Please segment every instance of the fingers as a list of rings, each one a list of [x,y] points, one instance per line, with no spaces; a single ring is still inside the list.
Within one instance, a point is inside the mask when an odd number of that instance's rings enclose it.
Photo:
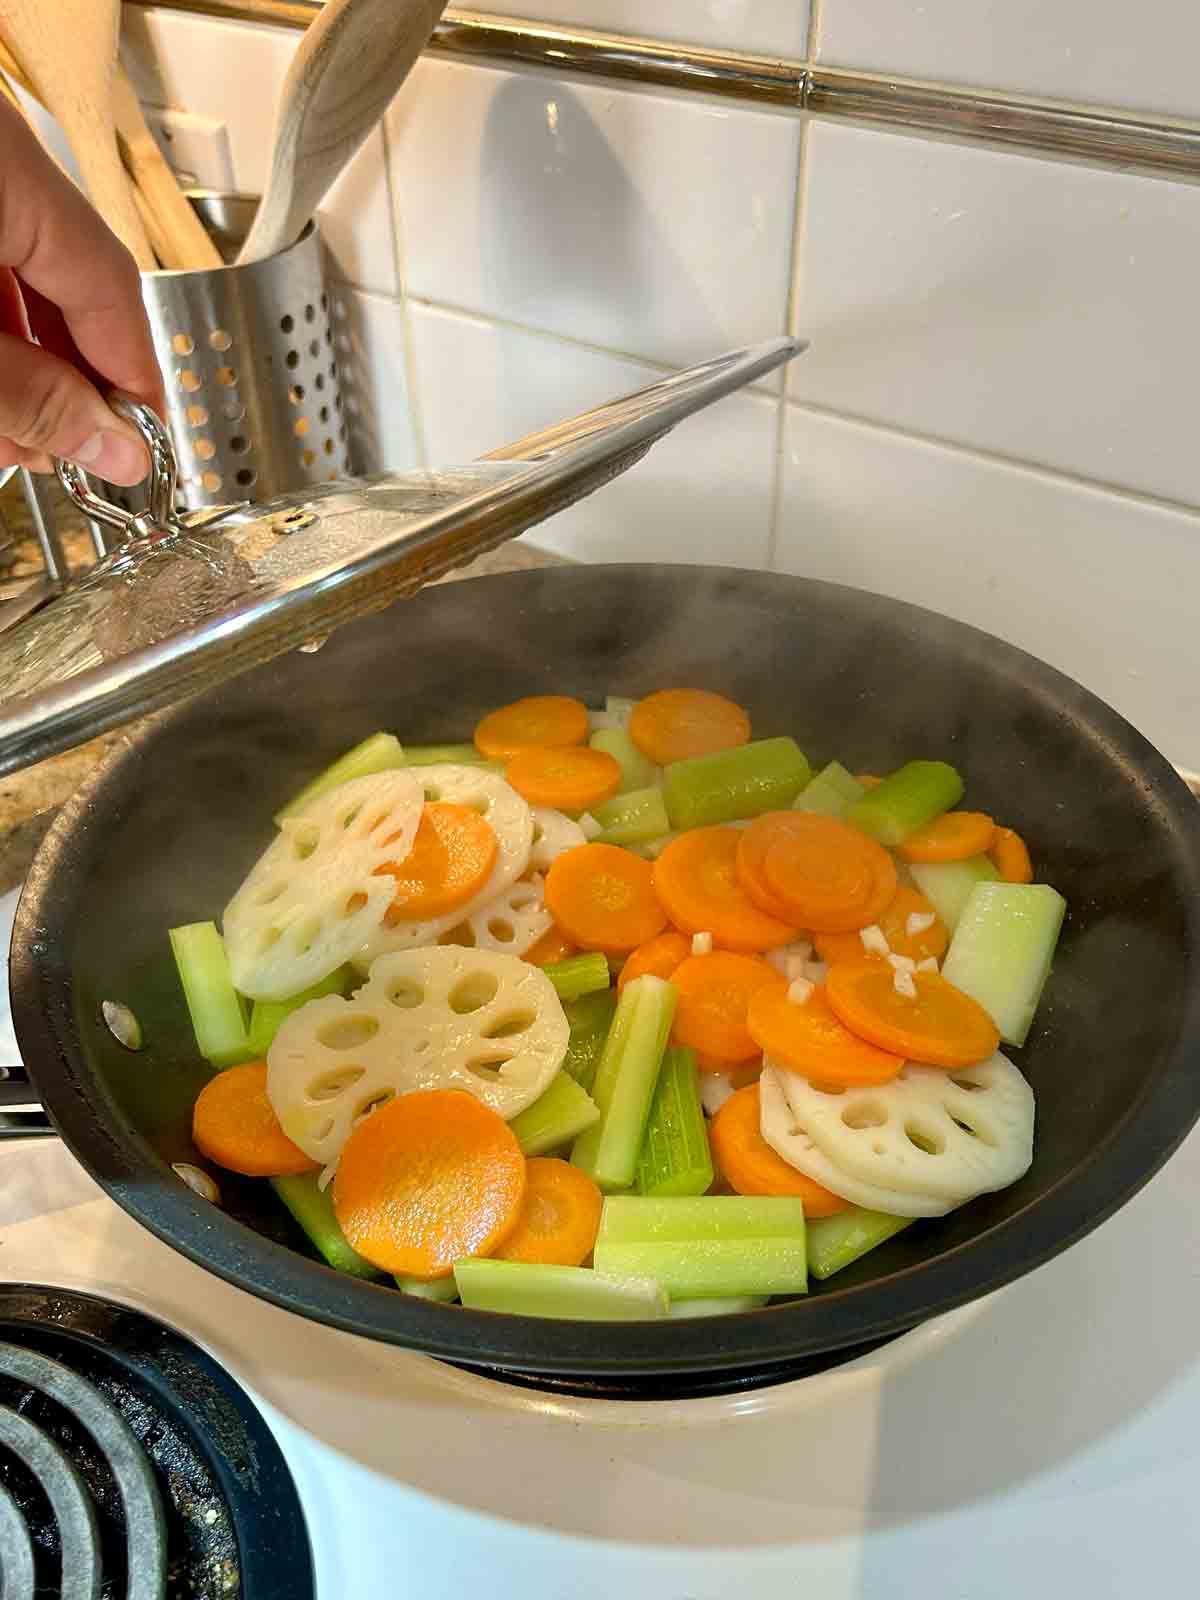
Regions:
[[[115,484],[132,485],[145,477],[149,461],[137,435],[114,415],[95,388],[70,364],[21,338],[0,334],[0,467],[16,465],[43,466],[45,457],[56,456],[76,462],[89,472]]]

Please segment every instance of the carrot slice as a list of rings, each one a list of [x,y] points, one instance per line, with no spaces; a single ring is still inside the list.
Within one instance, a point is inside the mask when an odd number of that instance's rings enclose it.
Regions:
[[[629,734],[636,747],[653,762],[662,765],[742,745],[748,742],[752,730],[746,710],[724,697],[708,691],[692,689],[668,689],[649,695],[634,706],[629,723]]]
[[[599,1226],[603,1201],[599,1188],[585,1172],[560,1158],[536,1157],[526,1161],[526,1194],[514,1230],[494,1252],[497,1259],[555,1265],[580,1266],[592,1252]]]
[[[530,964],[544,966],[564,959],[576,953],[577,947],[557,926],[552,926],[525,954],[523,959]]]
[[[947,812],[912,833],[898,846],[897,853],[906,861],[932,863],[964,860],[986,852],[990,847],[995,831],[994,819],[984,813],[958,810]]]
[[[691,941],[677,931],[667,929],[634,950],[622,966],[617,985],[619,991],[634,978],[649,974],[665,979],[671,978],[677,969],[691,954]]]
[[[802,1199],[805,1216],[811,1218],[832,1215],[847,1208],[847,1203],[787,1163],[766,1142],[761,1135],[759,1089],[756,1083],[736,1091],[721,1107],[708,1127],[712,1153],[721,1174],[736,1193],[744,1195],[794,1196]]]
[[[267,1063],[263,1060],[241,1064],[218,1073],[202,1090],[193,1107],[192,1138],[198,1150],[215,1163],[228,1170],[252,1177],[268,1177],[298,1174],[313,1170],[316,1164],[286,1136],[266,1095]]]
[[[729,1065],[743,1063],[757,1056],[760,1050],[747,1028],[747,1015],[754,995],[765,985],[775,986],[780,981],[777,972],[766,962],[755,956],[714,950],[711,954],[688,957],[675,971],[672,979],[678,992],[672,1037],[675,1043],[703,1053],[711,1061]]]
[[[686,831],[668,846],[654,865],[654,886],[672,924],[687,934],[710,932],[715,942],[726,949],[743,952],[759,952],[790,942],[798,925],[782,921],[757,907],[739,883],[736,868],[739,831],[718,826]]]
[[[892,952],[919,962],[930,957],[940,960],[948,946],[949,934],[930,901],[914,888],[900,884],[892,900],[878,918],[878,924]],[[859,931],[839,933],[814,933],[814,942],[818,956],[827,963],[872,959],[882,961],[887,958],[864,948]],[[923,918],[931,916],[935,920],[919,932],[908,933],[908,919],[913,915]]]
[[[883,963],[863,961],[831,967],[825,987],[830,1008],[840,1021],[861,1039],[923,1064],[948,1068],[964,1067],[989,1058],[998,1048],[1000,1038],[994,1022],[981,1005],[938,974],[918,972],[912,975],[916,999],[901,994],[895,987],[891,970]]]
[[[788,985],[778,978],[774,984],[757,992],[751,1002],[747,1022],[750,1034],[767,1056],[824,1088],[837,1089],[854,1086],[875,1086],[897,1078],[904,1065],[904,1056],[872,1045],[848,1029],[831,1010],[825,986],[816,985],[801,1005],[788,999]],[[882,972],[890,986],[892,980],[891,968],[874,965],[870,970]]]
[[[868,789],[876,787],[883,781],[882,778],[876,775],[865,773],[858,773],[856,780],[861,786]]]
[[[503,1243],[518,1225],[526,1184],[526,1162],[517,1140],[502,1117],[460,1089],[404,1093],[365,1117],[346,1140],[332,1185],[334,1213],[350,1245],[373,1264],[392,1274],[431,1279],[449,1276],[455,1261],[470,1255],[488,1255]]]
[[[402,863],[390,863],[377,869],[377,873],[391,874],[396,881],[396,893],[386,917],[389,926],[400,920],[437,917],[466,903],[481,891],[492,872],[498,852],[498,843],[493,830],[481,815],[468,807],[446,802],[426,802],[411,849]]]
[[[531,747],[517,752],[506,764],[505,779],[530,804],[577,814],[611,797],[620,787],[623,772],[614,757],[605,752],[584,747],[555,748]]]
[[[789,811],[768,813],[758,818],[743,832],[737,851],[738,876],[748,894],[767,910],[788,917],[795,926],[823,932],[853,931],[876,920],[894,896],[896,887],[896,866],[890,854],[867,835],[837,819],[817,813]]]
[[[1010,828],[996,827],[988,852],[1002,879],[1012,883],[1030,883],[1033,879],[1033,868],[1027,847],[1019,834]]]
[[[614,845],[589,843],[563,852],[554,860],[545,878],[544,901],[559,927],[583,950],[597,949],[624,955],[657,935],[668,919],[655,893],[652,864]]]
[[[583,744],[588,734],[588,714],[582,702],[566,696],[549,695],[523,698],[490,713],[481,720],[474,731],[474,742],[480,753],[489,759],[506,761],[520,750],[530,747],[567,747]]]

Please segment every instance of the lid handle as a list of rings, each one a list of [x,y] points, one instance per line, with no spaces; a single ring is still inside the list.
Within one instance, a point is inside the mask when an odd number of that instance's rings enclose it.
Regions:
[[[134,514],[98,495],[91,487],[86,473],[73,461],[55,460],[58,479],[74,503],[85,516],[121,533],[126,540],[140,537],[158,539],[187,531],[174,510],[177,479],[176,457],[168,431],[156,413],[147,405],[127,395],[115,392],[108,397],[108,403],[116,415],[129,422],[137,429],[146,445],[150,460],[147,508]]]

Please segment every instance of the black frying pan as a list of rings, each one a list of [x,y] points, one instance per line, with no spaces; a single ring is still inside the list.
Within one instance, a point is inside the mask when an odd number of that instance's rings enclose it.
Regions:
[[[20,906],[11,961],[13,1012],[23,1056],[62,1138],[113,1198],[163,1240],[232,1282],[308,1317],[455,1360],[547,1373],[640,1374],[755,1367],[880,1339],[1016,1278],[1076,1240],[1128,1199],[1175,1149],[1200,1113],[1200,810],[1170,766],[1125,721],[1060,674],[985,634],[900,603],[820,583],[737,571],[634,566],[554,569],[440,587],[336,634],[318,655],[291,654],[167,716],[109,763],[63,810],[41,849]],[[712,687],[747,705],[758,736],[791,732],[817,765],[835,755],[852,768],[882,771],[913,756],[946,757],[967,775],[968,803],[1021,830],[1043,875],[1067,896],[1071,912],[1032,1040],[1016,1057],[1038,1094],[1035,1163],[1018,1185],[939,1220],[919,1223],[802,1301],[711,1321],[593,1325],[497,1316],[424,1302],[337,1275],[311,1258],[266,1184],[220,1177],[225,1209],[217,1212],[174,1177],[170,1162],[197,1159],[189,1138],[191,1105],[203,1081],[165,935],[169,926],[216,916],[271,835],[273,810],[338,753],[378,728],[419,743],[466,737],[483,711],[523,694],[558,690],[595,703],[607,692],[634,695],[676,683]],[[113,1042],[99,1016],[107,997],[133,1006],[149,1045],[135,1056]]]

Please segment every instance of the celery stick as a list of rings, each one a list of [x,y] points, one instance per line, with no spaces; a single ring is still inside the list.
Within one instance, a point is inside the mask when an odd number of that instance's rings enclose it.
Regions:
[[[668,1314],[671,1318],[684,1319],[745,1312],[757,1309],[766,1304],[769,1297],[764,1295],[751,1295],[677,1300],[672,1300]]]
[[[222,936],[213,921],[188,925],[170,930],[170,941],[199,1052],[215,1067],[224,1068],[253,1058],[241,1000],[233,985]]]
[[[586,952],[546,965],[542,970],[553,985],[559,997],[564,1003],[576,1000],[587,994],[607,989],[611,980],[607,959],[602,952]]]
[[[565,1008],[570,1028],[568,1044],[562,1068],[586,1090],[590,1092],[616,1008],[616,997],[610,989],[582,997]]]
[[[888,847],[896,847],[910,834],[957,804],[964,792],[963,781],[955,769],[944,762],[919,760],[907,763],[853,803],[845,814],[845,820]]]
[[[1017,1046],[1024,1044],[1049,973],[1066,909],[1064,897],[1047,884],[977,883],[966,903],[941,969],[946,979],[977,1000],[991,1016],[1005,1042]]]
[[[807,1251],[809,1271],[818,1279],[825,1279],[849,1265],[909,1225],[913,1218],[886,1214],[857,1207],[851,1208],[824,1218],[813,1219],[808,1224]]]
[[[594,732],[589,740],[591,748],[607,753],[615,759],[621,768],[621,785],[619,793],[639,790],[655,784],[659,775],[658,767],[639,751],[624,727],[610,727]]]
[[[647,974],[628,984],[619,1000],[592,1088],[592,1095],[601,1112],[600,1120],[578,1137],[570,1159],[590,1175],[604,1192],[629,1188],[633,1183],[655,1088],[674,1015],[677,991],[672,983]]]
[[[453,1274],[443,1278],[428,1280],[402,1276],[397,1276],[393,1279],[397,1287],[404,1293],[434,1302],[447,1303],[458,1299],[458,1287]]]
[[[329,1265],[339,1271],[360,1278],[375,1278],[381,1276],[379,1270],[357,1253],[346,1240],[334,1213],[329,1189],[322,1191],[318,1186],[316,1173],[306,1173],[301,1175],[278,1177],[270,1179],[272,1187],[311,1242]]]
[[[586,1268],[535,1264],[472,1258],[456,1263],[454,1271],[462,1304],[471,1309],[572,1320],[621,1321],[659,1319],[668,1315],[668,1298],[658,1284],[646,1278],[614,1278]]]
[[[406,746],[404,750],[404,764],[408,766],[423,766],[437,764],[453,764],[477,766],[489,765],[488,761],[471,742],[422,746]]]
[[[621,846],[638,845],[660,837],[670,829],[661,788],[649,787],[627,792],[594,807],[592,813],[603,829],[596,837],[597,842]]]
[[[673,1298],[687,1299],[747,1295],[799,1294],[807,1290],[807,1262],[803,1203],[788,1197],[709,1196],[693,1198],[649,1199],[620,1195],[606,1198],[594,1254],[596,1270],[612,1275],[655,1276]]]
[[[301,811],[312,799],[350,780],[408,764],[405,752],[394,734],[380,732],[373,735],[348,751],[302,789],[273,818],[277,825]]]
[[[839,762],[832,761],[810,781],[794,802],[794,809],[840,818],[868,791]]]
[[[280,1001],[253,1001],[249,1027],[249,1045],[252,1058],[265,1057],[282,1022],[296,1010],[309,1001],[333,994],[345,996],[353,985],[360,980],[354,969],[348,965],[337,969],[318,983],[286,1000]]]
[[[690,1049],[674,1048],[666,1050],[637,1167],[636,1186],[639,1194],[651,1197],[704,1195],[713,1181],[713,1167],[700,1095],[695,1055]]]
[[[512,1120],[509,1125],[526,1157],[542,1155],[569,1143],[600,1119],[599,1109],[584,1089],[566,1071],[559,1071],[540,1097]]]
[[[682,830],[731,821],[790,806],[810,778],[809,764],[793,739],[782,737],[751,742],[736,748],[673,763],[664,769],[664,790],[667,810],[673,829]]]
[[[970,895],[979,883],[998,880],[998,870],[986,854],[964,860],[945,863],[907,863],[908,870],[918,890],[926,896],[949,931],[954,931]]]

